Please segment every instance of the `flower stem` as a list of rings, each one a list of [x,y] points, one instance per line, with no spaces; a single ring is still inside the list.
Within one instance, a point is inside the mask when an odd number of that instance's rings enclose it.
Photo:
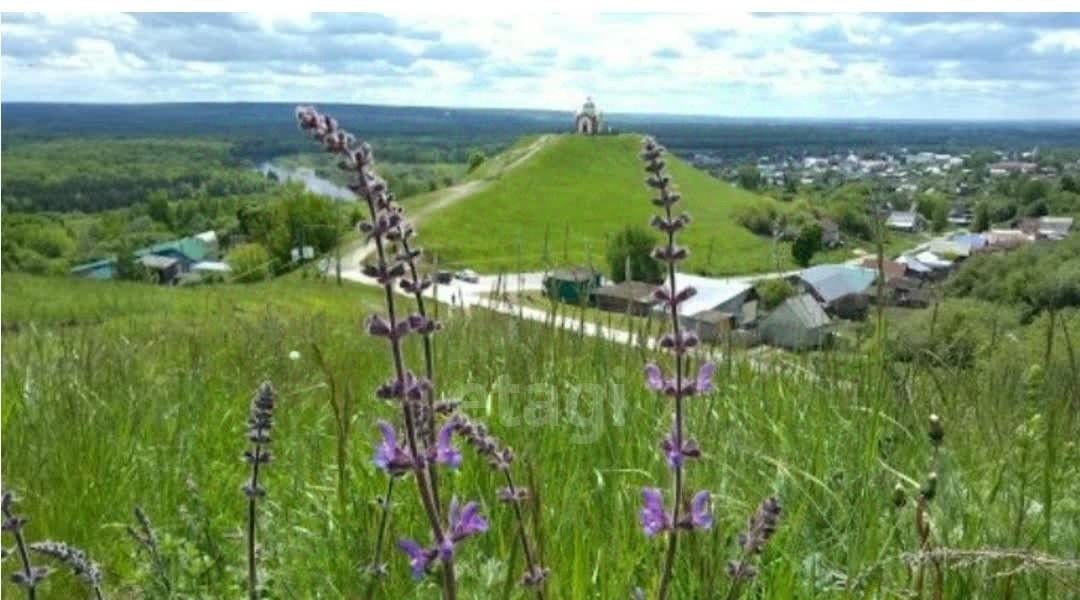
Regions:
[[[672,301],[670,310],[673,332],[676,341],[675,362],[675,389],[674,440],[675,448],[683,448],[683,406],[682,402],[683,388],[682,382],[683,374],[683,360],[677,302]],[[677,547],[679,527],[672,527],[669,532],[669,541],[666,553],[658,595],[659,600],[666,600],[669,596],[670,585],[673,578],[674,563]],[[679,523],[683,487],[681,462],[674,465],[674,503],[671,523]],[[668,261],[668,276],[671,298],[676,299],[678,294],[674,261]],[[675,232],[667,232],[667,246],[669,253],[673,253],[675,245]],[[672,218],[671,203],[666,203],[665,208],[665,215],[670,222]],[[667,199],[669,192],[666,185],[660,189],[661,196]]]
[[[422,340],[425,362],[425,376],[432,385],[425,393],[428,421],[425,428],[428,434],[425,442],[428,447],[435,445],[434,358],[433,344],[430,335],[422,335]],[[420,279],[405,232],[401,230],[401,243],[412,280],[418,285],[414,294],[418,313],[426,319],[427,313],[423,296],[423,292],[419,287]],[[441,506],[438,490],[438,481],[436,469],[434,464],[428,464],[428,474],[432,495],[437,511]]]
[[[406,398],[402,398],[402,407],[409,450],[414,459],[414,471],[421,501],[430,523],[436,542],[440,544],[444,541],[444,534],[431,493],[426,470],[420,458],[425,455],[420,452],[411,402]],[[399,336],[393,334],[389,336],[394,366],[399,389],[405,389],[405,370]],[[377,222],[379,214],[364,166],[359,165],[357,178],[362,188],[373,225]],[[391,333],[397,331],[397,319],[392,281],[388,280],[383,285],[389,325]],[[443,597],[449,600],[456,598],[456,585],[452,560],[444,562]],[[387,265],[386,251],[382,234],[376,231],[373,237],[380,267],[385,269]]]
[[[33,572],[26,546],[20,527],[15,527],[12,532],[16,545],[24,575],[27,581],[33,583]],[[27,600],[35,600],[36,596],[36,591],[33,585],[25,586]],[[12,520],[14,517],[10,510],[5,506],[3,513],[5,520]]]
[[[524,516],[518,501],[512,502],[516,519],[519,527],[519,538],[522,545],[526,560],[529,574],[533,574],[543,568],[536,559],[528,540]],[[512,498],[516,498],[517,489],[515,485],[509,469],[503,471],[509,492]],[[536,585],[536,594],[538,599],[543,600],[544,596],[543,587],[543,581]]]
[[[382,503],[382,511],[375,547],[375,552],[372,564],[373,567],[378,567],[381,556],[382,546],[389,519],[392,494],[394,487],[395,477],[390,477],[388,481],[387,490]]]
[[[256,493],[258,486],[259,467],[261,456],[261,444],[255,443],[254,458],[252,462],[252,475],[250,483],[251,494],[249,494],[248,506],[247,541],[248,571],[248,595],[251,600],[256,600],[258,596],[258,581],[256,559]]]

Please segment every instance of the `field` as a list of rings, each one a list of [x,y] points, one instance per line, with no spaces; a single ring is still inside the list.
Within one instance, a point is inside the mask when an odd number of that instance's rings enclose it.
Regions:
[[[2,421],[4,486],[18,491],[30,539],[62,539],[85,549],[104,566],[109,597],[239,597],[243,594],[244,438],[249,397],[262,379],[272,379],[281,396],[260,524],[263,573],[271,597],[363,597],[369,582],[356,568],[372,556],[378,512],[374,499],[385,492],[386,480],[370,463],[376,418],[393,418],[397,409],[373,398],[371,390],[385,379],[390,364],[383,344],[361,334],[360,320],[380,305],[377,291],[295,276],[250,286],[172,289],[3,275]],[[1046,319],[1036,321],[1016,343],[983,348],[972,369],[933,369],[880,361],[877,353],[791,357],[819,375],[807,378],[800,370],[758,374],[737,359],[714,394],[690,403],[688,421],[706,456],[689,470],[690,486],[713,491],[716,524],[711,532],[686,536],[676,567],[676,598],[721,598],[728,592],[725,563],[736,555],[734,537],[763,496],[776,494],[785,507],[779,531],[761,558],[762,574],[748,598],[906,597],[915,584],[901,556],[918,550],[912,499],[931,466],[925,426],[931,411],[940,414],[946,430],[938,493],[931,506],[935,545],[947,548],[943,591],[946,598],[1067,598],[1080,590],[1076,565],[1053,560],[1073,558],[1080,543],[1080,426],[1076,421],[1078,378],[1069,338],[1057,333],[1047,361],[1040,336]],[[435,340],[441,394],[464,399],[469,414],[488,423],[520,455],[514,469],[535,486],[543,561],[552,569],[549,598],[626,598],[635,586],[654,590],[662,554],[661,542],[644,538],[637,522],[642,485],[667,486],[668,476],[655,448],[667,425],[669,407],[645,390],[639,374],[645,351],[482,312],[444,314],[448,326]],[[466,450],[462,470],[439,480],[446,493],[481,500],[492,530],[462,546],[458,561],[462,598],[524,598],[514,583],[522,569],[509,511],[494,499],[499,480]],[[125,533],[135,505],[143,507],[159,531],[169,594]],[[436,583],[412,584],[403,555],[388,547],[389,577],[378,582],[376,598],[436,598]],[[396,491],[390,537],[424,536],[413,483],[407,477]],[[77,588],[68,575],[51,575],[39,598],[75,597]],[[902,509],[892,505],[897,482],[910,500]],[[677,165],[684,190],[702,185]],[[632,159],[632,139],[603,140],[621,146]],[[350,400],[341,420],[330,407]],[[409,346],[408,361],[415,366],[419,349]],[[5,578],[4,596],[17,592]]]
[[[607,237],[629,224],[647,225],[652,211],[638,156],[640,136],[631,135],[587,137],[563,135],[551,137],[531,159],[511,170],[474,195],[430,217],[422,230],[428,252],[438,255],[440,262],[470,267],[480,272],[539,269],[548,266],[591,263],[602,266]],[[684,208],[694,219],[694,226],[687,231],[686,243],[695,249],[688,267],[717,275],[772,270],[772,243],[749,232],[735,222],[735,213],[744,206],[774,201],[740,190],[695,169],[675,157],[670,157],[672,174],[684,197]]]

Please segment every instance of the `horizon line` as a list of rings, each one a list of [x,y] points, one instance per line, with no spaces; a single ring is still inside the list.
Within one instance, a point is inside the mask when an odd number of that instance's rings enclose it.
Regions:
[[[885,117],[781,116],[777,115],[741,116],[695,113],[604,111],[605,116],[651,117],[745,121],[758,120],[787,121],[854,122],[931,122],[948,123],[988,122],[1009,123],[1025,122],[1044,123],[1080,123],[1080,117]],[[298,105],[315,104],[347,106],[442,110],[521,112],[536,112],[560,114],[573,111],[545,108],[509,107],[489,107],[348,102],[335,101],[323,102],[302,102],[279,100],[268,101],[250,100],[202,100],[141,102],[137,101],[99,101],[85,102],[65,100],[0,100],[0,106],[17,104],[30,105],[109,106],[156,106],[245,104],[256,105]]]

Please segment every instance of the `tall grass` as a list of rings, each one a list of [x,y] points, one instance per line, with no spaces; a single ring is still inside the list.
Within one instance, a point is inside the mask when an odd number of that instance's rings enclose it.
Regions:
[[[372,556],[386,479],[371,466],[369,438],[344,439],[346,478],[338,474],[340,417],[366,432],[397,409],[365,398],[390,368],[384,347],[360,333],[361,306],[379,299],[360,287],[296,280],[240,287],[175,290],[3,276],[2,423],[4,485],[18,489],[32,512],[34,537],[62,539],[84,550],[102,565],[109,596],[155,595],[159,570],[169,579],[171,595],[242,596],[245,504],[237,490],[247,468],[238,457],[250,392],[264,378],[274,381],[280,395],[274,467],[265,472],[271,490],[260,510],[262,584],[273,597],[357,597],[366,586],[358,565]],[[795,356],[766,374],[736,356],[728,379],[718,378],[718,391],[695,407],[695,434],[712,455],[695,466],[695,481],[713,492],[714,529],[683,540],[672,598],[710,598],[727,593],[726,562],[765,489],[784,498],[784,522],[762,557],[751,597],[902,597],[913,589],[908,564],[919,545],[910,514],[892,508],[896,483],[914,492],[929,468],[925,423],[934,412],[949,426],[932,520],[936,550],[975,553],[943,558],[945,598],[1068,598],[1080,588],[1074,561],[1080,544],[1080,457],[1075,374],[1060,332],[1048,362],[1040,344],[1011,343],[986,350],[974,368],[929,370],[852,355]],[[635,380],[648,351],[475,309],[468,314],[441,307],[446,325],[436,369],[473,416],[487,420],[518,453],[520,465],[537,469],[544,528],[538,551],[552,572],[546,588],[551,598],[624,598],[636,587],[656,588],[656,556],[633,519],[642,486],[663,486],[656,442],[670,426],[655,397]],[[463,598],[524,597],[516,582],[524,567],[510,511],[484,505],[493,526],[456,565]],[[489,492],[502,484],[497,473],[468,461],[461,470],[439,482],[445,494],[496,501]],[[387,598],[437,598],[436,582],[415,586],[402,556],[393,554],[380,592]],[[163,563],[151,571],[125,531],[138,504],[155,523]],[[411,502],[394,506],[390,539],[424,528],[423,514]],[[51,577],[39,590],[42,597],[77,597],[77,583]],[[333,403],[327,369],[339,394],[350,389],[356,401]],[[17,593],[5,576],[3,594]]]

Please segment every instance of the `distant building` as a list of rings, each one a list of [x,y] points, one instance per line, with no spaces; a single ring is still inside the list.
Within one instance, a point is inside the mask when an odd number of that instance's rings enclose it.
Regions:
[[[584,104],[581,110],[576,113],[574,121],[574,129],[575,133],[583,135],[595,135],[600,132],[602,123],[601,116],[590,96]]]
[[[864,314],[868,304],[867,291],[876,279],[876,271],[866,268],[848,265],[819,265],[802,271],[798,276],[805,292],[810,294],[830,313],[843,318],[859,318]]]
[[[911,232],[916,232],[921,230],[925,224],[925,218],[916,212],[895,211],[890,213],[886,221],[886,226],[891,229],[900,231]]]
[[[555,270],[543,278],[543,287],[545,295],[552,299],[572,304],[581,304],[587,301],[592,290],[601,286],[602,277],[600,273],[593,269],[582,267]]]
[[[157,283],[164,285],[174,285],[181,274],[180,264],[180,260],[174,257],[152,254],[147,254],[138,258],[137,262],[149,271],[154,274]]]
[[[935,239],[928,245],[928,250],[937,256],[952,260],[967,258],[971,253],[972,249],[971,244],[964,241],[957,241],[950,239]]]
[[[787,299],[769,314],[761,323],[759,327],[762,339],[767,343],[776,346],[796,350],[820,347],[828,342],[830,335],[830,318],[810,294],[802,294]]]
[[[172,284],[183,274],[189,272],[194,264],[212,257],[214,252],[207,244],[194,236],[160,243],[134,251],[134,255],[137,262],[157,275],[159,283]],[[108,258],[76,266],[70,272],[72,276],[95,279],[112,279],[115,275],[117,258],[113,256]]]
[[[176,258],[179,263],[181,272],[187,272],[193,264],[211,257],[211,249],[203,242],[193,237],[189,237],[167,242],[163,242],[134,252],[137,259],[147,255],[153,255]]]
[[[922,280],[910,277],[900,277],[889,281],[885,287],[885,303],[890,305],[911,308],[926,308],[930,302],[930,295]]]
[[[757,300],[757,294],[751,283],[717,279],[682,273],[678,273],[678,279],[681,285],[692,286],[697,290],[697,294],[679,305],[680,321],[707,311],[717,311],[727,313],[734,317],[736,326],[745,325],[748,314],[744,312],[744,304]],[[662,310],[660,306],[654,310]]]
[[[902,277],[907,273],[907,266],[902,263],[886,259],[882,261],[882,269],[884,273],[884,278],[885,282]],[[870,257],[865,259],[860,263],[862,267],[873,270],[876,272],[878,268],[878,262],[876,257]]]
[[[989,174],[993,176],[1001,176],[1013,173],[1019,173],[1026,174],[1034,172],[1037,168],[1037,164],[1029,162],[1013,161],[1002,161],[989,165]]]
[[[982,234],[987,242],[986,247],[991,250],[1011,250],[1032,242],[1035,237],[1017,229],[992,229]]]
[[[918,261],[915,257],[904,255],[897,258],[896,262],[905,266],[905,276],[922,280],[933,279],[935,273],[933,267]]]
[[[647,314],[658,301],[654,294],[657,286],[652,284],[636,281],[625,281],[620,283],[598,287],[590,292],[591,303],[601,310],[633,314],[641,316]]]
[[[1046,216],[1037,218],[1029,218],[1021,219],[1017,227],[1025,233],[1038,239],[1060,240],[1068,236],[1072,227],[1074,221],[1072,217],[1061,217]]]
[[[105,280],[110,280],[115,276],[116,258],[108,258],[75,266],[70,272],[72,276],[90,279]]]

